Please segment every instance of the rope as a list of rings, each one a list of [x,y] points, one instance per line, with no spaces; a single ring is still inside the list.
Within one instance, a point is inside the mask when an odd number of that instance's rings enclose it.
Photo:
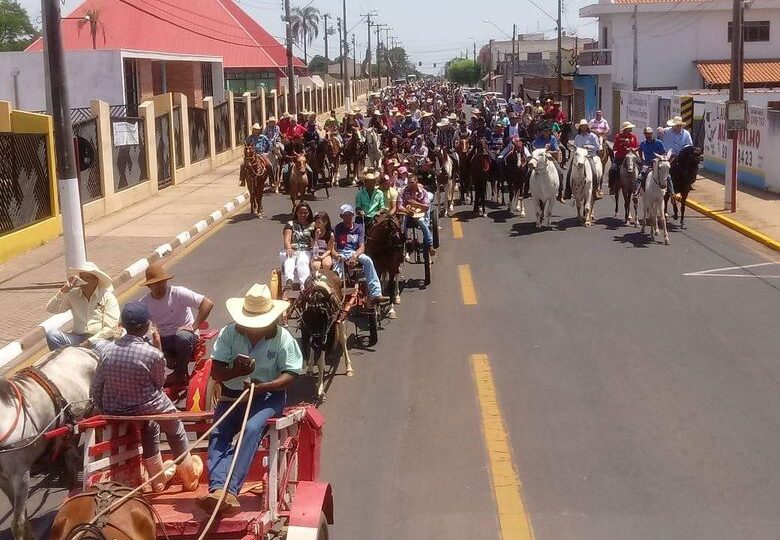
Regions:
[[[177,457],[173,462],[178,465],[183,459],[196,446],[205,440],[211,433],[229,414],[238,404],[242,402],[247,395],[254,393],[254,384],[247,389],[240,395],[218,420],[213,423],[210,428],[203,433],[200,437],[189,446],[187,450]],[[89,524],[94,524],[98,519],[114,510],[136,495],[146,486],[165,474],[167,468],[163,468],[162,470],[148,479],[103,510],[98,513],[90,520]],[[81,539],[81,533],[72,539],[77,540]],[[243,425],[239,436],[243,437]],[[246,409],[249,410],[249,404]]]

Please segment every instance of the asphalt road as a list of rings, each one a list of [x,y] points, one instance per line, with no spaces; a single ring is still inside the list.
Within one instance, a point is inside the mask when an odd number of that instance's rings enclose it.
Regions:
[[[430,539],[503,540],[521,538],[501,533],[480,413],[484,396],[478,397],[469,356],[486,354],[496,383],[497,403],[510,441],[512,462],[522,483],[522,500],[538,540],[744,539],[777,539],[778,524],[780,432],[779,352],[780,266],[770,254],[742,237],[691,212],[685,232],[672,227],[670,247],[655,243],[611,217],[611,202],[600,201],[596,208],[597,223],[589,231],[576,225],[572,206],[554,205],[554,230],[536,231],[532,215],[522,219],[493,208],[488,218],[472,220],[465,211],[460,216],[461,239],[454,239],[451,220],[442,219],[442,243],[428,290],[406,289],[396,321],[386,321],[375,350],[352,349],[355,377],[348,379],[339,365],[322,409],[326,418],[322,478],[333,484],[337,511],[331,537],[348,540]],[[217,304],[210,321],[217,326],[227,322],[224,298],[241,295],[255,282],[264,282],[278,261],[281,231],[290,203],[278,195],[266,198],[267,219],[259,220],[240,214],[172,266],[176,281],[208,294]],[[42,534],[63,491],[41,487],[30,505],[42,515],[36,523]],[[312,206],[335,215],[338,204],[353,197],[352,189],[341,188]],[[464,305],[459,266],[467,264],[473,277],[475,304]],[[310,396],[313,384],[301,377],[293,393],[296,398]],[[421,267],[406,267],[406,278],[421,277]]]

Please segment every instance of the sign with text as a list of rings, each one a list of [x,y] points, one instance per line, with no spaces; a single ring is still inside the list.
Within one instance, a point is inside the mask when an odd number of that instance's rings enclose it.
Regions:
[[[114,146],[119,147],[119,146],[138,145],[140,141],[138,129],[139,127],[138,123],[130,122],[113,122],[113,128]]]
[[[640,133],[647,126],[654,127],[657,121],[658,101],[658,96],[647,93],[625,91],[621,93],[621,119],[633,123],[636,127],[633,132]]]

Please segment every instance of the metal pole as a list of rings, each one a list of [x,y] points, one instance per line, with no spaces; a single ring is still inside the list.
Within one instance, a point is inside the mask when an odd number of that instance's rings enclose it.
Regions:
[[[516,52],[516,24],[513,23],[512,49],[511,73],[509,78],[510,84],[510,95],[505,97],[509,99],[514,91],[514,81],[516,61],[515,62]]]
[[[347,15],[346,0],[343,0],[342,4],[343,14],[342,12],[343,35],[343,49],[344,53],[343,57],[344,67],[344,77],[343,81],[344,87],[343,89],[344,93],[344,107],[347,112],[351,111],[352,105],[352,94],[348,69],[347,59],[349,51],[349,47],[347,42],[348,38],[347,23]]]
[[[744,7],[741,0],[733,0],[733,8],[731,56],[731,76],[729,96],[729,101],[743,101],[743,25]],[[738,178],[738,145],[739,131],[731,131],[727,134],[732,140],[730,162],[731,170],[727,178],[730,183],[725,194],[725,203],[731,212],[736,212],[736,205]]]
[[[558,96],[558,100],[562,102],[562,29],[562,0],[558,0],[557,25],[557,44],[558,52],[557,63],[558,79],[557,84]]]
[[[327,13],[323,15],[324,21],[324,39],[325,51],[324,51],[326,63],[326,73],[328,72],[327,67],[329,65],[328,44],[328,35],[329,31],[328,22],[328,18],[331,16]]]
[[[634,5],[632,17],[633,43],[633,74],[632,83],[633,91],[638,91],[638,18],[638,6]]]
[[[66,268],[81,267],[86,261],[86,252],[81,204],[73,134],[71,120],[60,23],[60,0],[42,0],[42,11],[46,32],[45,39],[47,43],[48,55],[47,69],[49,73],[57,171],[57,182],[62,220]]]
[[[353,63],[353,75],[357,78],[356,57],[356,41],[355,34],[352,34],[352,39],[353,59],[352,57]]]
[[[371,65],[372,61],[371,46],[371,30],[372,24],[371,17],[371,13],[366,14],[367,26],[367,52],[366,57],[368,66],[368,88],[371,89],[372,85]]]
[[[339,38],[339,54],[340,60],[339,64],[340,74],[340,78],[343,79],[344,75],[344,68],[345,64],[344,57],[344,48],[343,50],[344,41],[342,36],[343,32],[341,17],[337,18]]]
[[[381,41],[380,37],[380,33],[382,25],[378,24],[375,24],[376,32],[376,52],[377,74],[377,86],[381,88],[381,69],[380,46]]]
[[[287,58],[288,93],[292,99],[292,111],[284,111],[287,112],[292,112],[293,115],[297,115],[298,110],[297,105],[297,97],[295,87],[295,80],[293,58],[293,46],[291,25],[290,22],[290,0],[285,0],[284,4],[285,10],[286,34]]]

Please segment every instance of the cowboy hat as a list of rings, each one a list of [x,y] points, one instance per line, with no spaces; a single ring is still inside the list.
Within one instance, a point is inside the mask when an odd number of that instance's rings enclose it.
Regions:
[[[626,129],[632,129],[636,127],[635,125],[628,121],[626,121],[621,124],[620,132]]]
[[[342,216],[347,213],[355,215],[354,214],[355,212],[353,207],[349,204],[343,204],[342,206],[341,204],[339,211],[339,215]]]
[[[289,118],[291,116],[289,112],[285,112],[282,114],[282,118]]]
[[[254,284],[249,290],[244,297],[230,298],[226,301],[226,307],[229,314],[236,324],[243,327],[257,329],[267,328],[274,324],[277,320],[289,307],[289,302],[282,300],[273,300],[269,286],[263,284]]]
[[[445,118],[447,117],[444,118],[436,124],[438,128],[439,127],[444,127],[449,125],[451,123],[450,122],[449,118]]]
[[[422,118],[427,118],[433,116],[433,113],[429,112],[430,111],[426,111],[422,113]]]
[[[276,117],[272,115],[267,120],[267,122],[276,122],[277,120],[277,118]]]
[[[649,133],[653,134],[654,132],[653,128],[649,126],[648,126],[644,128],[643,133],[645,133],[645,134]]]
[[[362,172],[361,176],[365,179],[376,179],[380,176],[376,169],[372,167],[366,167]]]
[[[262,129],[259,123],[254,123],[252,126],[252,130],[260,130]]]
[[[394,114],[399,112],[398,108],[397,107],[393,107],[390,111],[390,113]]]
[[[356,113],[360,113],[362,112],[362,108],[358,106],[354,106],[356,107],[353,107],[352,111]]]
[[[450,113],[447,118],[451,121],[456,121],[458,120],[458,116],[454,113]]]
[[[100,269],[94,262],[84,262],[81,266],[69,268],[67,272],[68,278],[77,275],[81,272],[89,273],[97,278],[100,288],[107,289],[111,288],[113,284],[111,277]]]
[[[404,115],[398,111],[396,110],[395,114],[394,112],[394,117],[403,117]]]
[[[171,280],[174,276],[167,273],[167,272],[163,267],[161,263],[157,262],[148,266],[145,272],[145,281],[141,282],[141,286],[148,286],[163,281]]]
[[[382,116],[382,112],[379,110],[375,110],[373,113],[374,116]]]
[[[585,127],[589,127],[589,124],[586,119],[582,119],[578,122],[577,127],[577,129],[584,126]]]
[[[480,115],[481,113],[480,109],[476,108],[475,108],[471,110],[472,115]]]
[[[671,127],[678,126],[684,126],[685,124],[681,116],[677,115],[678,116],[675,116],[667,122],[667,126]]]

